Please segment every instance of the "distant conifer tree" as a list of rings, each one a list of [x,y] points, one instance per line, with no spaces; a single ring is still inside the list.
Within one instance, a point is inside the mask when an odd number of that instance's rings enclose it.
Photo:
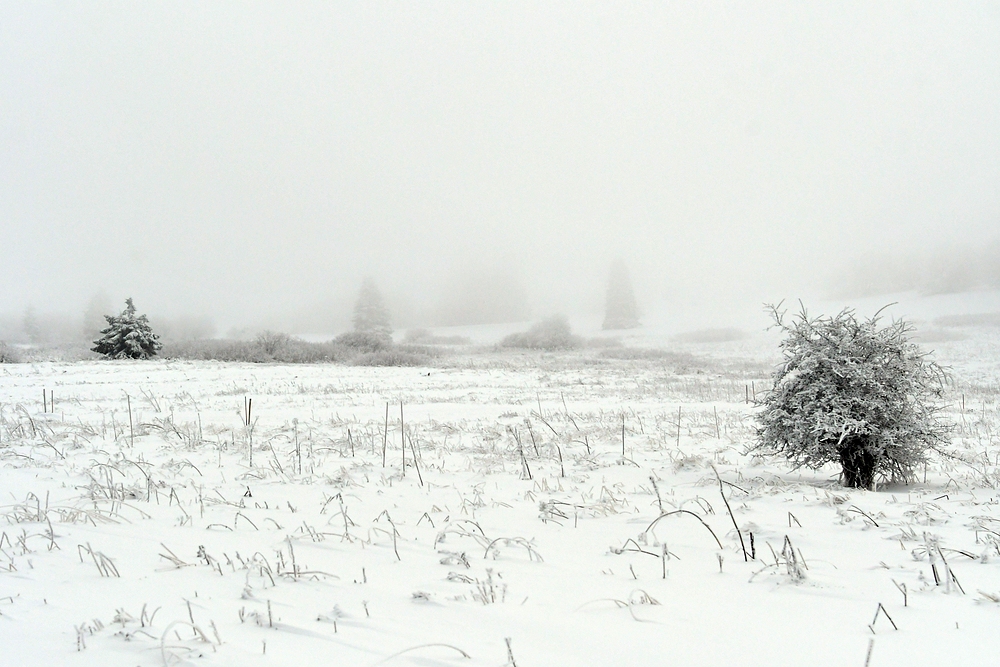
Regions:
[[[607,330],[630,329],[640,326],[640,315],[634,294],[628,270],[623,260],[617,260],[612,266],[610,272],[606,300],[606,312],[602,329]]]
[[[386,337],[391,337],[392,329],[389,311],[385,305],[381,294],[374,282],[371,278],[366,277],[363,281],[354,309],[353,319],[354,331],[361,333],[370,333]]]
[[[24,312],[22,323],[23,329],[30,343],[37,345],[43,342],[43,335],[41,326],[36,312],[33,306],[29,305]]]
[[[128,297],[125,310],[118,316],[108,315],[104,316],[109,326],[101,331],[101,337],[95,341],[93,351],[112,359],[145,359],[155,356],[162,346],[159,342],[158,337],[151,329],[146,315],[137,315],[132,299]]]

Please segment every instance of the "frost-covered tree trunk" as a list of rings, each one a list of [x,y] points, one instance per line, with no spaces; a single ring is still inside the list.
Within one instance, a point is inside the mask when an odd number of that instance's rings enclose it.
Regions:
[[[867,436],[850,436],[845,438],[837,449],[842,470],[843,483],[845,487],[871,489],[874,483],[876,464],[876,457],[872,446]]]

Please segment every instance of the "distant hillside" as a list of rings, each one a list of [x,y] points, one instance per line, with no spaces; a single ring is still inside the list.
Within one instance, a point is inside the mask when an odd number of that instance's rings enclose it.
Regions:
[[[966,292],[982,289],[1000,289],[1000,241],[993,241],[984,245],[955,248],[936,248],[925,252],[901,256],[890,252],[866,254],[849,263],[846,269],[837,273],[833,280],[835,284],[830,291],[833,297],[846,298],[914,291],[927,295]]]

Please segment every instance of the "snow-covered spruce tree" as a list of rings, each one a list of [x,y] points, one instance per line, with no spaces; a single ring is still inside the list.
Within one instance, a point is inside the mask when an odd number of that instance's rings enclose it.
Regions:
[[[353,321],[354,331],[360,333],[370,333],[380,337],[391,338],[392,329],[389,312],[384,303],[382,296],[374,282],[370,277],[366,277],[362,283],[358,298],[354,306]]]
[[[154,356],[162,347],[157,335],[153,332],[145,314],[137,316],[132,299],[128,297],[125,310],[118,316],[108,315],[104,316],[109,326],[101,331],[100,339],[94,341],[95,347],[91,350],[112,359],[146,359]]]
[[[616,260],[611,268],[606,296],[606,312],[602,328],[608,330],[630,329],[640,326],[640,315],[627,268],[623,260]]]
[[[925,461],[927,453],[945,443],[950,427],[939,417],[939,403],[947,378],[945,372],[908,339],[911,327],[901,319],[880,327],[879,315],[862,321],[848,308],[834,317],[810,318],[804,309],[789,322],[777,307],[770,308],[776,324],[786,335],[781,345],[784,361],[773,376],[773,387],[764,397],[758,419],[758,441],[753,449],[762,453],[783,455],[796,467],[818,468],[828,463],[840,463],[845,487],[871,488],[876,475],[891,481],[910,481],[917,465]]]

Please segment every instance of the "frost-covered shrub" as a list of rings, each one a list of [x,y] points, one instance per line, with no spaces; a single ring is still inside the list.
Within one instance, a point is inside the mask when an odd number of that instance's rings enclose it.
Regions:
[[[259,362],[268,361],[262,351],[252,341],[228,339],[202,339],[196,340],[167,342],[162,349],[161,356],[167,359],[202,360],[208,360],[232,362]]]
[[[945,372],[908,339],[911,329],[903,320],[881,327],[878,316],[860,321],[849,308],[834,317],[809,318],[804,310],[787,322],[784,312],[771,308],[777,325],[786,335],[780,346],[785,360],[773,375],[773,387],[764,397],[758,419],[758,452],[783,455],[797,467],[818,468],[828,463],[840,463],[845,486],[870,489],[876,475],[895,481],[911,480],[915,467],[925,460],[927,452],[945,443],[949,428],[939,417],[939,403],[946,380]]]
[[[353,361],[353,365],[360,366],[380,366],[387,367],[410,366],[417,366],[426,365],[430,359],[427,356],[404,351],[397,349],[388,349],[372,352],[364,353],[356,357]]]
[[[265,345],[256,339],[252,341],[224,339],[209,339],[168,343],[164,346],[161,356],[168,359],[207,360],[230,362],[269,363],[308,363],[341,362],[349,360],[358,355],[357,351],[333,342],[323,343],[313,343],[290,337],[282,345],[268,352]]]
[[[21,358],[17,351],[2,341],[0,341],[0,363],[20,363]]]
[[[500,347],[549,350],[572,349],[581,346],[581,339],[572,334],[570,326],[566,317],[561,314],[545,319],[532,326],[528,331],[511,334],[500,341]]]
[[[101,331],[101,337],[96,341],[92,351],[112,359],[147,359],[154,356],[162,347],[157,335],[153,332],[145,315],[136,315],[136,310],[131,298],[127,298],[125,310],[118,316],[106,315],[107,327]]]
[[[376,352],[390,349],[393,345],[393,341],[390,335],[382,331],[353,331],[342,334],[335,338],[333,342],[360,352]]]
[[[253,343],[265,354],[273,358],[290,345],[291,338],[289,334],[266,330],[256,335]]]
[[[332,342],[326,342],[320,343],[304,341],[297,338],[291,338],[285,346],[274,356],[273,361],[281,363],[320,363],[345,361],[354,356],[356,352],[342,345]]]

